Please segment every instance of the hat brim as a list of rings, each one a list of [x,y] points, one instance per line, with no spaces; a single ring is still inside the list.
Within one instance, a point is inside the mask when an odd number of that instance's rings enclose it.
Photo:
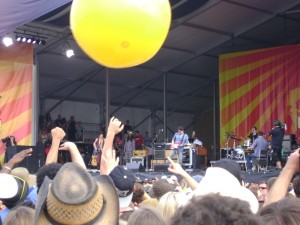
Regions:
[[[219,193],[220,195],[225,196],[236,198],[243,200],[249,203],[251,211],[255,214],[257,212],[259,205],[258,201],[254,194],[248,189],[240,185],[240,184],[236,177],[235,177],[225,169],[216,167],[211,167],[213,168],[208,168],[205,175],[198,185],[197,189],[195,190],[193,195],[202,196],[211,193]]]
[[[101,224],[105,225],[118,224],[119,218],[119,203],[117,195],[116,189],[110,177],[106,175],[101,175],[97,178],[95,178],[100,192],[103,194],[104,204],[100,214],[91,224]],[[46,200],[50,186],[52,181],[47,177],[46,177],[40,190],[38,196],[35,213],[35,224],[52,225],[52,224],[46,216],[43,211],[46,205]]]

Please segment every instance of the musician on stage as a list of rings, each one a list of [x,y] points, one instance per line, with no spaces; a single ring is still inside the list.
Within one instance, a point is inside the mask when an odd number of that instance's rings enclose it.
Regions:
[[[181,164],[182,164],[182,158],[184,149],[184,145],[190,144],[189,143],[189,139],[188,135],[184,133],[184,129],[183,126],[179,126],[177,130],[178,130],[178,132],[174,134],[173,138],[172,139],[172,143],[171,148],[172,150],[169,156],[169,158],[173,158],[176,153],[178,157],[178,163]]]
[[[258,138],[257,127],[254,126],[251,131],[250,135],[248,137],[250,140],[250,145],[252,145],[252,144],[255,140],[256,139]]]
[[[274,126],[272,129],[273,130],[269,132],[269,135],[272,136],[271,145],[272,150],[275,157],[274,158],[276,162],[276,167],[277,169],[281,169],[282,167],[282,154],[281,154],[283,138],[284,136],[284,129],[283,125],[280,121],[276,120],[273,122]]]
[[[102,152],[105,140],[102,132],[100,132],[99,136],[96,138],[93,144],[94,150],[94,155],[96,155],[96,159],[97,167],[98,171],[100,169],[100,165],[101,161]]]
[[[254,149],[254,153],[250,154],[248,154],[246,158],[247,162],[247,169],[248,171],[252,170],[252,159],[254,158],[258,158],[260,155],[261,150],[267,150],[268,148],[268,143],[263,136],[264,134],[263,132],[259,132],[258,135],[258,139],[257,137],[249,148],[252,149]]]

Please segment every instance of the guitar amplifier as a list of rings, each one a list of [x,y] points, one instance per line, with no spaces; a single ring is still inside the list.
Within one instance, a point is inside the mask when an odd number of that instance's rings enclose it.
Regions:
[[[154,150],[154,159],[165,159],[165,150]]]
[[[165,150],[165,143],[155,143],[154,146],[154,150]]]
[[[144,157],[132,157],[131,159],[131,163],[139,163],[144,164]]]

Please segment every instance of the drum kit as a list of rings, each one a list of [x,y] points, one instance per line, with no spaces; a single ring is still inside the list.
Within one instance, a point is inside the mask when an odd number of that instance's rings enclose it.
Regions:
[[[225,146],[226,154],[226,158],[232,159],[235,160],[244,160],[245,158],[245,154],[253,151],[249,149],[250,145],[250,139],[246,138],[243,138],[236,135],[232,132],[226,132],[227,139],[226,142]],[[229,146],[229,141],[232,140],[232,147]],[[243,140],[243,145],[240,145],[240,144]]]

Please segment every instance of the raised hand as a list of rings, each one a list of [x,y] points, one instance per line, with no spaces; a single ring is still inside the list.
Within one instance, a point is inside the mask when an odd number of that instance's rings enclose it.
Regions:
[[[51,130],[52,137],[53,139],[57,139],[62,140],[65,136],[66,135],[63,129],[59,127],[56,127]]]
[[[21,162],[27,157],[31,156],[31,154],[33,150],[32,148],[28,148],[30,149],[26,149],[21,151],[15,155],[9,160],[14,164],[16,164]]]
[[[168,170],[170,172],[174,174],[177,174],[182,176],[185,172],[181,165],[179,163],[175,163],[171,158],[167,157],[167,158],[170,163]]]
[[[123,130],[124,126],[123,124],[122,126],[122,122],[117,119],[118,118],[112,117],[110,120],[110,122],[108,128],[108,133],[117,134]]]
[[[75,148],[77,149],[77,147],[75,143],[71,142],[64,142],[64,143],[60,145],[59,150],[71,151],[69,150]]]

